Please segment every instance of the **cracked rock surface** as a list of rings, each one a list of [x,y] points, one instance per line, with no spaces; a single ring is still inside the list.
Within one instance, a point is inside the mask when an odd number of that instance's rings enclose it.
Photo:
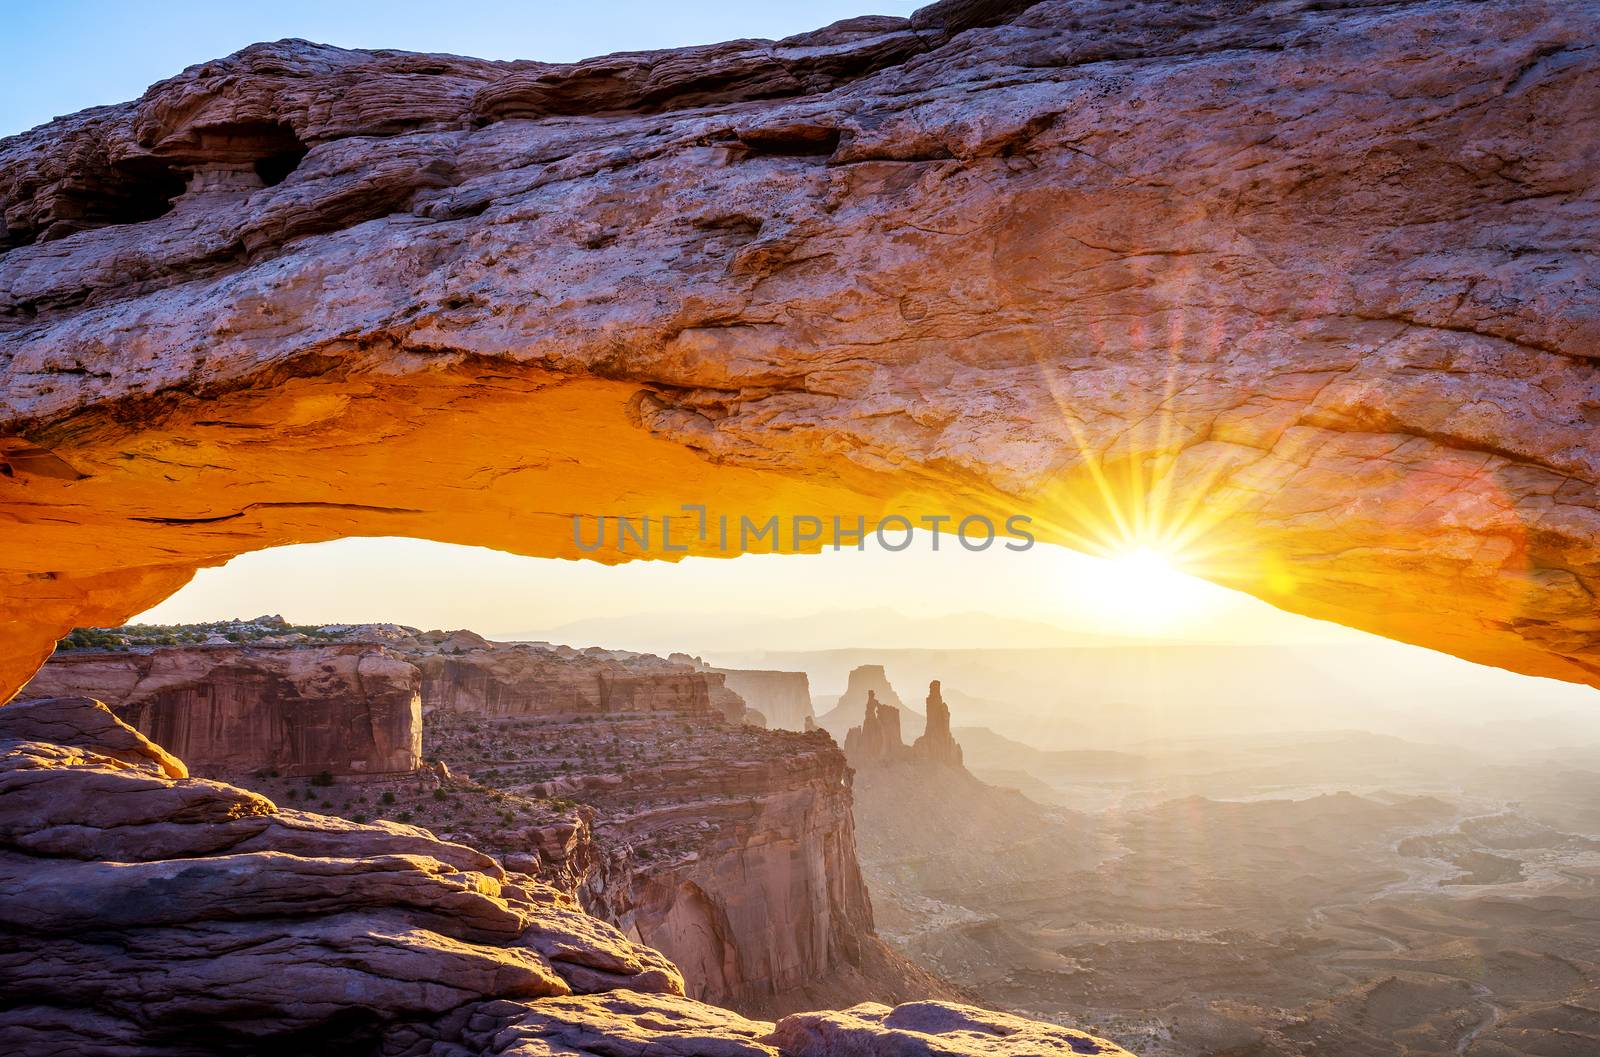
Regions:
[[[940,3],[910,19],[860,18],[797,37],[554,64],[358,51],[285,40],[192,67],[134,100],[69,116],[0,143],[0,444],[0,693],[16,688],[69,626],[120,623],[207,567],[248,549],[357,534],[421,536],[539,555],[625,559],[613,541],[592,554],[574,546],[569,514],[669,514],[688,501],[736,515],[1032,514],[1039,538],[1097,551],[1149,538],[1174,544],[1195,571],[1284,607],[1533,674],[1600,684],[1600,461],[1595,179],[1600,164],[1600,5],[1590,0],[985,2]]]

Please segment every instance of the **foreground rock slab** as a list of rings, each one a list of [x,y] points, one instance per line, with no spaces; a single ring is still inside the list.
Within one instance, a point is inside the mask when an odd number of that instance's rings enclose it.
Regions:
[[[171,1038],[195,1049],[237,1047],[298,1032],[359,1036],[386,1023],[436,1017],[473,1000],[570,994],[625,985],[644,991],[682,992],[681,976],[664,958],[580,911],[572,898],[520,875],[509,875],[490,857],[414,828],[392,824],[362,825],[280,808],[261,796],[217,782],[172,776],[164,753],[129,762],[128,730],[101,704],[83,698],[16,703],[0,711],[0,974],[8,1006],[97,1011],[91,1030],[150,1047]],[[54,741],[28,740],[46,726]]]
[[[69,627],[120,623],[207,567],[250,549],[352,535],[416,535],[549,557],[636,558],[614,534],[592,551],[574,541],[570,516],[677,514],[676,545],[721,552],[679,505],[714,499],[728,515],[1032,515],[1038,538],[1098,552],[1145,544],[1180,551],[1192,570],[1286,608],[1533,674],[1600,684],[1600,452],[1595,439],[1600,297],[1594,144],[1600,141],[1600,5],[1588,0],[1201,3],[949,0],[907,19],[859,18],[801,36],[555,64],[347,50],[297,41],[264,44],[184,70],[138,99],[61,118],[0,146],[0,517],[0,695],[17,688]]]
[[[865,1057],[890,1053],[901,1057],[973,1057],[1002,1054],[1011,1057],[1049,1057],[1073,1055],[1103,1055],[1107,1057],[1128,1057],[1121,1047],[1078,1031],[958,1004],[925,1001],[890,1007],[870,1002],[844,1011],[797,1014],[779,1021],[771,1040],[782,1053],[840,1057]]]

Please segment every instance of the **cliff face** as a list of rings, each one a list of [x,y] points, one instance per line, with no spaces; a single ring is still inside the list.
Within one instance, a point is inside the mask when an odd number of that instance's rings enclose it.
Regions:
[[[873,1057],[935,1047],[931,1052],[1012,1055],[1045,1052],[1123,1055],[1120,1049],[1076,1032],[965,1007],[934,1003],[805,1014],[765,1023],[684,998],[679,973],[665,958],[581,911],[571,898],[526,876],[507,872],[486,855],[409,825],[362,824],[282,808],[256,793],[188,775],[184,764],[90,700],[43,699],[0,708],[0,1033],[16,1057],[95,1053],[142,1057],[211,1057],[279,1052],[417,1057],[447,1052],[465,1057],[533,1057],[539,1053],[660,1055],[715,1052],[733,1057]]]
[[[711,672],[722,675],[727,688],[740,696],[749,707],[761,713],[771,727],[797,731],[805,731],[807,719],[813,718],[808,675],[804,672],[710,668]]]
[[[421,763],[421,679],[417,669],[383,647],[361,644],[324,646],[201,646],[118,652],[66,652],[56,654],[21,692],[23,697],[87,696],[111,701],[118,715],[168,745],[201,773],[228,777],[268,768],[292,775],[410,772]]]
[[[675,539],[702,554],[719,548],[680,507],[716,495],[721,515],[863,518],[1030,514],[1038,538],[1099,551],[1143,543],[1187,546],[1204,574],[1286,608],[1533,674],[1600,683],[1600,464],[1594,404],[1600,289],[1595,143],[1600,143],[1600,7],[1590,2],[1430,0],[1367,3],[958,2],[899,19],[854,19],[807,35],[558,64],[354,51],[288,40],[194,66],[131,101],[69,116],[0,144],[0,509],[8,528],[0,566],[0,694],[20,686],[67,628],[119,622],[176,589],[193,570],[258,547],[360,534],[410,534],[548,556],[625,559],[615,537],[588,553],[573,539],[571,513],[677,514]]]
[[[584,885],[585,903],[627,933],[668,952],[694,981],[693,996],[750,1012],[800,1007],[832,978],[863,963],[863,948],[874,940],[871,907],[857,859],[846,760],[829,741],[812,739],[798,745],[789,740],[717,754],[693,763],[629,769],[627,783],[584,786],[569,794],[600,809],[596,839],[614,850],[604,869]],[[690,818],[698,832],[682,851],[671,850],[672,832]],[[645,848],[667,860],[657,867],[636,859]]]
[[[447,762],[453,774],[513,795],[581,804],[587,814],[588,847],[541,860],[566,873],[575,857],[583,862],[577,891],[587,909],[672,958],[683,970],[690,995],[752,1013],[771,1014],[859,998],[894,999],[950,994],[952,990],[888,951],[873,931],[871,907],[856,858],[850,775],[844,756],[826,735],[759,730],[729,722],[716,712],[703,709],[675,713],[619,711],[589,716],[521,716],[484,721],[461,713],[429,713],[427,752]],[[473,842],[492,849],[522,836],[502,829],[496,812],[485,815]]]

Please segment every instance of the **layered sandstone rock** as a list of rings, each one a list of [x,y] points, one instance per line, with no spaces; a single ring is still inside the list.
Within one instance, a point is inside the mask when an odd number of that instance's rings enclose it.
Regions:
[[[0,1034],[17,1057],[91,1053],[129,1057],[207,1057],[268,1052],[380,1054],[395,1057],[569,1054],[786,1057],[905,1053],[909,1044],[933,1053],[1002,1053],[1027,1030],[1066,1052],[1122,1054],[1105,1042],[1041,1025],[1011,1026],[1011,1019],[958,1006],[922,1002],[893,1013],[875,1006],[849,1010],[837,1030],[818,1013],[767,1024],[681,997],[682,978],[665,958],[579,910],[571,898],[528,877],[508,873],[489,857],[411,826],[360,824],[286,809],[241,788],[185,776],[183,765],[89,699],[40,699],[0,709]]]
[[[553,64],[352,51],[288,40],[195,66],[129,102],[63,118],[0,144],[0,432],[1,436],[0,668],[5,691],[20,685],[70,626],[116,623],[174,590],[194,570],[252,548],[359,534],[409,534],[543,555],[630,558],[614,539],[588,553],[573,538],[570,515],[663,515],[714,495],[722,513],[859,517],[1030,513],[1037,537],[1097,551],[1141,543],[1185,550],[1195,571],[1288,608],[1534,674],[1600,683],[1600,472],[1595,445],[1596,225],[1600,7],[1551,0],[1205,3],[949,0],[909,20],[870,17],[793,38]],[[683,512],[675,537],[700,554],[721,546]]]
[[[127,746],[132,732],[87,698],[12,703],[0,713],[0,961],[8,1039],[14,1028],[23,1053],[57,1053],[67,1044],[94,1052],[209,1053],[245,1050],[300,1032],[320,1032],[322,1046],[408,1021],[426,1022],[474,1000],[568,994],[618,987],[681,994],[681,977],[665,959],[582,913],[569,897],[529,879],[509,876],[487,856],[407,826],[363,825],[279,808],[261,796],[217,782],[182,777],[160,752]]]
[[[142,717],[192,751],[202,774],[232,777],[281,801],[318,801],[322,810],[363,821],[372,815],[428,822],[582,898],[586,907],[686,966],[691,995],[765,1013],[858,998],[926,997],[942,986],[888,954],[876,937],[855,851],[848,770],[841,752],[824,734],[809,738],[750,730],[743,702],[697,665],[629,652],[492,642],[470,631],[424,632],[394,624],[341,625],[290,631],[281,620],[227,626],[261,636],[248,646],[191,646],[60,652],[29,685],[24,698],[70,693],[112,700],[128,718]],[[410,741],[406,768],[373,767],[372,741],[386,730],[375,711],[388,691],[403,690]],[[373,783],[375,775],[414,770],[424,735],[415,701],[420,684],[430,767],[408,779]],[[359,783],[304,781],[324,771],[367,776]],[[123,642],[151,638],[148,628],[116,631]],[[733,700],[719,708],[718,690]]]
[[[421,678],[415,667],[383,647],[356,644],[320,646],[200,646],[142,649],[124,652],[58,651],[24,688],[20,697],[86,696],[110,702],[118,716],[167,745],[202,774],[231,777],[266,768],[292,775],[389,773],[413,771],[421,761]]]
[[[1067,1057],[1074,1054],[1116,1057],[1126,1053],[1115,1045],[1071,1030],[973,1007],[946,1003],[909,1003],[893,1008],[870,1002],[847,1010],[806,1013],[784,1019],[771,1039],[784,1052],[822,1051],[840,1056],[888,1051],[930,1057],[964,1057],[987,1054],[1015,1057]]]

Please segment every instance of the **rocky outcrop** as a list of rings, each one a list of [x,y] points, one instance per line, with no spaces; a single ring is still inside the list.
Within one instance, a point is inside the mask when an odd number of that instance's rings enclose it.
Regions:
[[[21,1053],[55,1053],[68,1041],[82,1052],[247,1053],[270,1041],[315,1033],[306,1044],[320,1050],[403,1023],[426,1024],[476,999],[520,999],[626,987],[681,994],[681,977],[665,959],[582,913],[569,897],[529,879],[508,875],[487,856],[407,826],[365,825],[288,810],[244,789],[183,775],[164,754],[142,744],[100,704],[83,698],[13,703],[0,712],[0,964],[8,1038],[17,1029]]]
[[[871,997],[886,1000],[957,993],[888,951],[874,931],[871,906],[856,857],[850,773],[843,755],[827,735],[757,730],[702,711],[680,713],[518,717],[487,721],[459,713],[435,712],[428,717],[428,752],[448,764],[453,774],[508,796],[582,805],[582,824],[559,849],[541,849],[527,867],[560,882],[575,875],[575,889],[587,909],[672,958],[683,970],[689,995],[762,1016]],[[482,812],[450,811],[452,831],[510,861],[524,862],[528,825],[503,823],[509,802],[493,802]]]
[[[883,665],[868,664],[858,666],[849,673],[846,690],[840,697],[835,707],[817,717],[817,725],[842,740],[852,727],[861,726],[871,720],[871,701],[896,711],[898,724],[899,718],[904,717],[907,732],[913,736],[921,734],[926,718],[906,707],[888,680]]]
[[[23,694],[27,698],[69,693],[107,697],[126,715],[170,732],[198,756],[196,767],[289,797],[321,796],[324,809],[366,818],[385,794],[394,818],[423,814],[432,797],[456,790],[450,773],[479,777],[492,788],[585,805],[587,815],[528,818],[524,804],[515,827],[503,826],[504,804],[487,804],[481,817],[451,818],[450,825],[509,862],[582,896],[586,907],[687,966],[691,995],[753,1011],[787,1010],[821,997],[860,998],[863,992],[845,987],[870,963],[874,997],[910,994],[887,986],[922,977],[889,961],[877,944],[856,854],[845,758],[826,736],[802,738],[743,730],[752,718],[740,698],[722,687],[722,676],[687,664],[626,652],[492,642],[470,631],[425,632],[390,624],[310,628],[310,634],[352,641],[287,644],[277,622],[262,624],[274,644],[139,648],[119,652],[74,651],[57,654]],[[404,688],[412,738],[409,771],[420,757],[422,732],[416,701],[419,684],[428,721],[428,752],[441,772],[366,795],[299,787],[293,776],[381,772],[328,763],[357,755],[384,727],[365,721],[386,688]],[[479,740],[478,720],[524,720],[498,727],[500,737]],[[315,754],[284,750],[309,741],[309,731],[322,737]],[[326,721],[331,708],[346,722]]]
[[[737,694],[751,708],[761,713],[766,719],[769,726],[801,732],[806,729],[806,721],[813,717],[808,675],[804,672],[711,668],[711,672],[723,675],[726,688]]]
[[[886,766],[908,762],[912,757],[902,738],[899,708],[879,702],[875,690],[867,690],[862,725],[850,728],[844,739],[844,751],[852,767],[860,768]]]
[[[0,693],[18,687],[72,626],[115,624],[246,549],[344,536],[402,534],[564,557],[639,557],[614,537],[588,552],[573,537],[570,514],[675,515],[678,545],[714,554],[721,546],[681,505],[714,496],[723,514],[830,517],[1033,515],[1037,538],[1103,551],[1131,544],[1176,547],[1192,570],[1300,612],[1534,674],[1600,684],[1600,471],[1595,442],[1596,267],[1593,144],[1600,140],[1600,6],[1521,0],[1386,3],[944,2],[910,20],[853,20],[780,42],[737,43],[560,65],[365,51],[287,40],[190,67],[133,102],[94,108],[0,144]]]
[[[413,771],[421,761],[421,679],[416,668],[382,646],[339,644],[324,646],[199,646],[141,649],[123,652],[73,651],[56,653],[23,690],[20,697],[86,696],[111,702],[117,715],[170,747],[200,774],[232,777],[264,769],[291,775],[392,773]]]
[[[926,730],[912,745],[912,758],[921,764],[954,768],[963,768],[962,750],[952,734],[949,708],[942,697],[940,680],[932,680],[926,702]]]
[[[717,1054],[784,1057],[904,1053],[912,1043],[932,1053],[998,1053],[1028,1030],[1062,1052],[1122,1054],[1108,1043],[1042,1025],[1010,1026],[1011,1018],[938,1003],[919,1003],[901,1013],[870,1006],[848,1011],[837,1028],[813,1013],[773,1025],[681,997],[682,979],[667,959],[582,912],[568,895],[502,868],[490,857],[411,826],[360,824],[281,808],[260,795],[214,781],[186,777],[181,763],[87,699],[41,699],[0,709],[0,1032],[17,1057],[78,1053],[147,1057],[209,1057],[276,1052],[328,1055],[357,1052],[396,1057],[568,1054]]]
[[[862,722],[848,731],[844,739],[844,751],[852,766],[859,770],[906,766],[922,769],[948,768],[964,772],[961,748],[951,733],[949,709],[942,697],[940,680],[930,682],[926,703],[925,732],[909,746],[905,744],[901,730],[902,709],[879,701],[876,689],[867,689]],[[863,684],[881,681],[882,666],[861,666],[852,673],[852,685],[856,684],[855,673],[864,673],[860,680]],[[828,715],[835,716],[847,709],[847,700],[841,700],[840,706]]]

